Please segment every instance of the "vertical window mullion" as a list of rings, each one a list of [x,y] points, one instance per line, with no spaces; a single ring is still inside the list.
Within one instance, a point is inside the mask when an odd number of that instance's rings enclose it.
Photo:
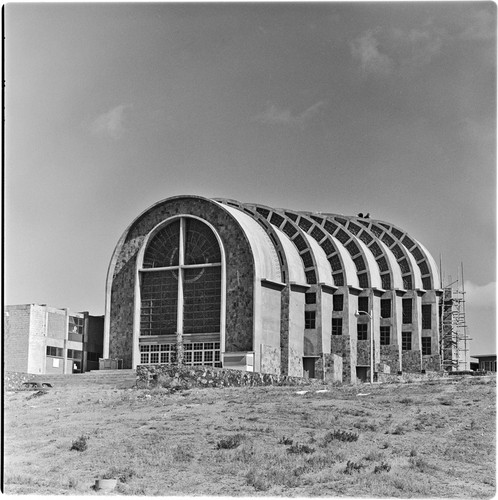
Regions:
[[[185,261],[184,258],[185,253],[186,223],[185,218],[181,218],[180,221],[179,248],[179,257],[178,280],[178,289],[177,312],[177,333],[183,334],[183,326],[184,322],[183,318],[184,306],[184,302],[183,283],[184,285],[183,266]]]

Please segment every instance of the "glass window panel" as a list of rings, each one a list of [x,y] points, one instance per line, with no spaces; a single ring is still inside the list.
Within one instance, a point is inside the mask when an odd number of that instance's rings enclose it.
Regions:
[[[169,363],[169,352],[161,352],[160,358],[160,362],[163,363]]]
[[[221,267],[209,267],[205,268],[184,269],[184,333],[214,333],[220,331],[221,289]]]
[[[219,245],[215,235],[207,225],[197,219],[187,218],[186,221],[185,259],[185,264],[188,265],[194,264],[217,263],[221,262],[221,255]]]
[[[177,266],[178,264],[180,221],[176,220],[159,231],[156,234],[151,240],[144,255],[143,267],[147,268]]]
[[[178,289],[177,274],[170,271],[158,271],[154,272],[142,273],[141,294],[142,299],[141,328],[140,335],[146,335],[173,334],[177,329],[177,299]]]

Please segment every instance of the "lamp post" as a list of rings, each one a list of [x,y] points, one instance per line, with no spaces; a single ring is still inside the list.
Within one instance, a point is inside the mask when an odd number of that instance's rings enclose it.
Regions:
[[[373,310],[369,313],[365,311],[358,311],[358,309],[355,313],[355,317],[358,318],[362,315],[366,315],[369,319],[371,324],[370,335],[370,383],[373,384],[374,372],[374,348],[373,350],[374,344],[374,323]]]

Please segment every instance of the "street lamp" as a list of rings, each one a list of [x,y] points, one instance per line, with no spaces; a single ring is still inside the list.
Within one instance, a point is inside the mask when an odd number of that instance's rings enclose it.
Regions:
[[[374,366],[374,325],[373,310],[369,313],[365,311],[358,311],[358,310],[354,313],[356,318],[358,318],[362,315],[366,315],[369,319],[371,324],[370,335],[370,383],[373,384]]]

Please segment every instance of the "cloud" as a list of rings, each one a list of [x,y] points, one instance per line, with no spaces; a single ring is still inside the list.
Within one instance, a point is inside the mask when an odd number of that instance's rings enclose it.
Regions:
[[[357,61],[363,76],[388,76],[397,71],[404,71],[413,69],[427,64],[440,53],[442,45],[442,36],[433,26],[422,29],[401,30],[396,28],[392,29],[377,28],[373,30],[368,30],[353,40],[350,45],[353,59]]]
[[[293,126],[303,126],[315,117],[322,108],[326,106],[326,101],[319,101],[299,114],[293,114],[290,109],[280,108],[274,104],[268,103],[266,110],[255,116],[253,120],[268,124],[286,125]]]
[[[466,40],[487,40],[492,39],[496,36],[496,31],[494,18],[494,14],[486,10],[482,9],[472,13],[470,24],[460,33],[459,38]]]
[[[496,308],[496,282],[491,282],[485,285],[477,285],[469,281],[465,281],[465,295],[466,305],[472,308]]]
[[[375,30],[369,30],[362,35],[356,38],[351,44],[351,50],[353,58],[359,62],[362,73],[365,74],[387,75],[391,72],[393,63],[390,57],[379,50],[379,41],[374,35],[379,32],[379,29]]]
[[[125,131],[125,113],[126,109],[131,108],[131,104],[120,104],[109,111],[98,116],[90,125],[90,130],[93,135],[104,137],[109,137],[116,140],[121,138]]]

